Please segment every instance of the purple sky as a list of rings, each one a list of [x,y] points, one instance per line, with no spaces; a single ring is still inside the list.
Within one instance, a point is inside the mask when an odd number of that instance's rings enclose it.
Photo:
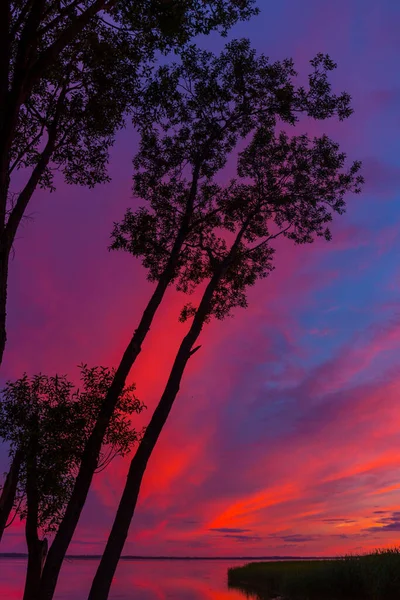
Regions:
[[[336,91],[350,91],[356,113],[348,122],[312,125],[312,133],[325,132],[340,142],[351,159],[362,159],[367,183],[362,196],[349,198],[348,211],[333,224],[334,241],[295,248],[285,241],[279,244],[274,273],[250,293],[249,309],[224,322],[210,324],[201,337],[202,349],[191,361],[180,394],[145,477],[140,502],[125,553],[214,555],[273,554],[331,554],[397,544],[400,531],[400,262],[400,4],[395,0],[312,0],[259,1],[261,16],[232,30],[231,37],[250,37],[255,47],[275,60],[292,56],[301,75],[308,74],[308,61],[318,52],[329,53],[339,66],[333,77]],[[131,160],[136,148],[136,137],[129,127],[117,137],[110,167],[112,183],[89,191],[60,184],[54,194],[38,193],[30,206],[30,216],[19,233],[12,264],[9,297],[9,338],[2,379],[39,372],[62,372],[77,380],[77,363],[116,365],[152,289],[140,264],[127,255],[107,252],[110,229],[131,203]],[[176,320],[183,299],[171,291],[159,313],[132,375],[140,398],[149,406],[146,420],[164,385],[177,346],[187,327]],[[71,552],[102,552],[127,469],[127,461],[119,461],[97,478]],[[16,521],[4,540],[3,550],[24,550],[23,526]],[[218,52],[225,42],[214,35],[200,43]],[[6,468],[6,448],[1,455]]]

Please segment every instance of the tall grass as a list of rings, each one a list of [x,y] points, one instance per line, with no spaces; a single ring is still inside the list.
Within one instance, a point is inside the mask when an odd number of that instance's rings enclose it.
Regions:
[[[377,550],[371,554],[346,556],[337,559],[271,562],[265,563],[251,563],[242,567],[228,569],[228,585],[262,600],[280,596],[292,600],[306,600],[310,599],[321,600],[398,600],[400,596],[400,548],[385,550]]]

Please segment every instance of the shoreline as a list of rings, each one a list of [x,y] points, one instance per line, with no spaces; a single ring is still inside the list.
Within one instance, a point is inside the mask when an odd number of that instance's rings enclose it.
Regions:
[[[223,561],[272,562],[297,561],[308,561],[329,560],[331,557],[310,557],[278,556],[241,556],[237,557],[227,556],[216,557],[198,556],[152,556],[130,555],[121,556],[120,560],[156,560],[160,561],[165,560],[188,561]],[[74,555],[66,555],[66,559],[73,560],[100,560],[103,555],[80,555],[82,554]],[[0,559],[28,559],[28,553],[0,553]]]
[[[289,598],[293,600],[303,600],[307,599],[326,600],[333,598],[337,600],[394,600],[400,598],[400,547],[388,550],[377,550],[370,554],[339,557],[334,559],[252,562],[243,566],[228,568],[228,587],[250,593],[261,600],[267,600]]]

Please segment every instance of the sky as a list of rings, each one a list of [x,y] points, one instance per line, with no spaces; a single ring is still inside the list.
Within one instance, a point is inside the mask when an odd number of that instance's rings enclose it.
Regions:
[[[348,211],[332,225],[333,240],[296,248],[287,240],[278,243],[273,274],[250,291],[248,310],[237,310],[231,320],[210,323],[201,336],[202,349],[191,359],[180,392],[145,475],[140,499],[124,552],[128,554],[214,556],[274,555],[323,556],[394,546],[400,542],[400,132],[400,4],[395,0],[282,0],[275,2],[259,1],[261,15],[232,29],[230,37],[249,37],[256,49],[274,60],[292,57],[303,78],[308,71],[308,61],[318,52],[328,53],[339,65],[332,79],[337,92],[345,90],[351,94],[355,113],[348,121],[311,124],[310,133],[327,133],[339,142],[350,158],[362,160],[366,184],[362,195],[348,197]],[[77,382],[79,362],[116,366],[153,288],[140,264],[127,254],[107,252],[111,227],[133,203],[131,190],[132,158],[137,148],[137,138],[129,126],[117,138],[110,162],[111,183],[89,190],[60,183],[55,194],[37,193],[17,240],[10,274],[7,345],[1,381],[39,372],[66,373]],[[161,394],[176,350],[188,326],[177,321],[184,298],[170,290],[155,320],[129,381],[136,383],[138,396],[149,408],[137,424],[144,425]],[[120,459],[96,479],[70,550],[74,553],[102,553],[127,472],[129,459]],[[23,525],[16,520],[3,540],[2,551],[25,551]],[[225,42],[215,35],[198,43],[218,52]],[[0,464],[6,470],[7,450],[0,447]]]

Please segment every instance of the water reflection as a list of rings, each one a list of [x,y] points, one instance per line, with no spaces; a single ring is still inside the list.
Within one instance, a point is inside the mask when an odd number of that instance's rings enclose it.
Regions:
[[[244,600],[244,594],[227,588],[227,569],[236,561],[141,561],[121,561],[109,600]],[[91,581],[96,569],[97,562],[77,560],[66,563],[61,576],[56,600],[86,600]],[[0,598],[6,600],[21,600],[25,568],[25,560],[0,560]],[[236,564],[243,564],[242,560]]]

